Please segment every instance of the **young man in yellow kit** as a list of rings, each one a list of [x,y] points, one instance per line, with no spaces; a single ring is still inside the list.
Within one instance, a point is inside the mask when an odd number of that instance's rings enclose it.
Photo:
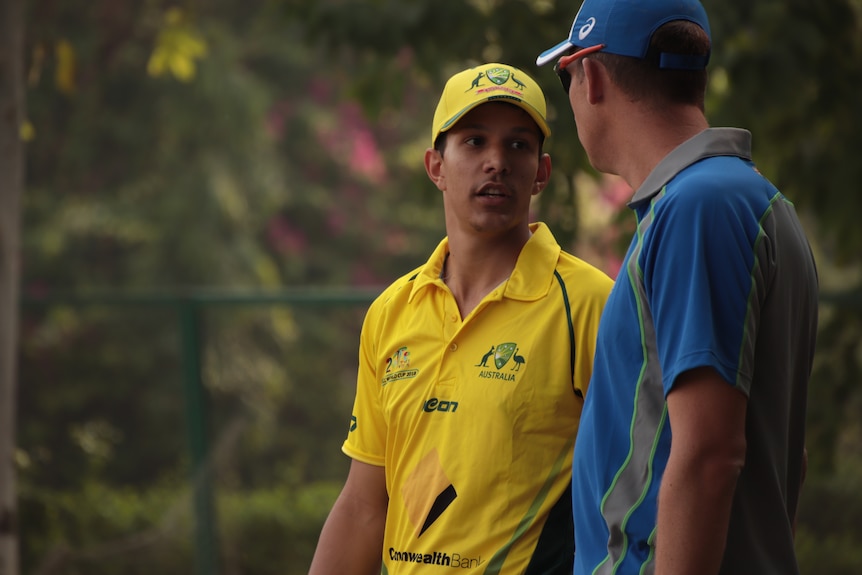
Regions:
[[[547,186],[552,160],[541,148],[548,134],[545,97],[536,82],[521,70],[493,62],[457,73],[448,80],[435,113],[425,165],[429,177],[442,193],[447,234],[425,264],[394,282],[371,304],[362,330],[356,398],[350,430],[342,450],[353,459],[347,481],[322,531],[310,575],[380,574],[437,573],[570,574],[572,568],[571,459],[581,408],[590,376],[599,317],[613,282],[602,272],[562,250],[544,223],[529,223],[530,200]]]

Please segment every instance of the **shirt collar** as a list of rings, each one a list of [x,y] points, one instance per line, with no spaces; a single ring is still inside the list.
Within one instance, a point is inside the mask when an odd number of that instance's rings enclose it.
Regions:
[[[689,166],[705,158],[719,156],[737,156],[747,160],[751,160],[751,134],[747,130],[735,128],[710,128],[703,131],[684,142],[674,149],[656,166],[634,194],[628,205],[631,209],[641,202],[649,200],[680,172]]]
[[[501,293],[501,297],[529,301],[539,299],[545,296],[550,288],[553,274],[561,249],[547,226],[542,221],[530,224],[532,235],[522,249],[512,273]],[[434,286],[442,288],[443,284],[440,276],[445,259],[449,252],[447,236],[440,243],[417,274],[409,301],[411,301],[426,289]]]

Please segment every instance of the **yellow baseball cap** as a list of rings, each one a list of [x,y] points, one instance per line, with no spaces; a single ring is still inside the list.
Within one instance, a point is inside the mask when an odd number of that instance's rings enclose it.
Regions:
[[[546,138],[551,133],[546,120],[546,100],[543,92],[535,80],[518,68],[499,63],[488,63],[456,73],[447,81],[434,115],[431,142],[432,147],[440,134],[452,128],[459,119],[478,105],[492,101],[498,101],[510,103],[524,109],[535,121]]]

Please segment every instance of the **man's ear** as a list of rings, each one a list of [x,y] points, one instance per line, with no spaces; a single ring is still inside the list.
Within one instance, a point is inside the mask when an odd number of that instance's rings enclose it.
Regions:
[[[547,153],[543,153],[539,160],[539,163],[533,189],[532,195],[537,195],[548,185],[552,167],[552,163],[550,155]]]
[[[585,78],[588,102],[593,105],[601,101],[604,97],[609,79],[606,70],[602,64],[592,58],[586,57],[582,62]]]
[[[424,161],[426,172],[430,180],[442,191],[446,189],[445,177],[442,173],[442,169],[443,158],[439,151],[433,148],[428,148],[425,153]]]

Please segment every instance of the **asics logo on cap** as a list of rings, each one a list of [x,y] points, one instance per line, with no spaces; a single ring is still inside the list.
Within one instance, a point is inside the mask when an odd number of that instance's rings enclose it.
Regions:
[[[579,29],[578,36],[579,40],[585,39],[590,33],[593,29],[596,23],[595,17],[590,17],[584,25]]]

